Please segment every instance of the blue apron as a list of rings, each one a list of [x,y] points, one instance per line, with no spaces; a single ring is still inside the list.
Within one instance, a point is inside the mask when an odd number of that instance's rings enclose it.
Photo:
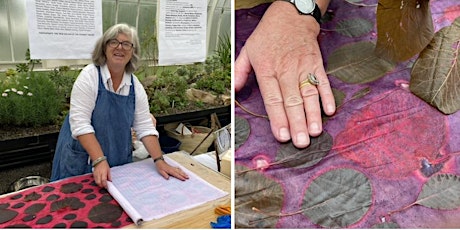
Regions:
[[[124,164],[132,162],[132,138],[131,129],[134,120],[135,104],[135,94],[134,89],[133,76],[131,76],[131,83],[129,95],[125,96],[111,92],[104,87],[100,68],[98,65],[99,83],[97,100],[92,114],[91,123],[94,128],[96,137],[101,147],[110,167]],[[72,138],[71,133],[68,114],[60,131],[53,161],[52,170],[51,181],[57,180],[73,176],[80,175],[92,172],[92,167],[89,155],[79,142],[79,141]]]

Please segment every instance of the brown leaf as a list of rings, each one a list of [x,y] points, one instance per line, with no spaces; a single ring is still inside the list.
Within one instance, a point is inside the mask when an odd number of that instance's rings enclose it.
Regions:
[[[264,176],[264,175],[257,171],[249,171],[237,175],[235,179],[235,213],[236,227],[245,228],[274,228],[279,218],[278,214],[279,214],[282,208],[284,197],[284,193],[280,184],[272,179]],[[247,171],[246,167],[238,165],[235,165],[235,171]],[[258,212],[253,210],[254,207],[264,212]],[[269,213],[273,215],[267,215],[266,213]]]
[[[412,68],[410,84],[410,90],[416,95],[446,114],[452,114],[460,109],[460,61],[459,57],[460,39],[460,17],[455,20],[453,24],[438,31],[432,41],[420,55]]]
[[[286,167],[301,168],[305,168],[310,167],[318,163],[323,157],[327,155],[332,147],[333,143],[332,137],[326,132],[324,131],[320,136],[311,138],[311,144],[306,148],[300,149],[294,146],[292,142],[282,144],[277,153],[276,158],[276,162]]]
[[[399,1],[391,0],[379,0],[377,11],[377,31],[378,33],[376,49],[376,54],[381,57],[395,62],[408,60],[409,59],[423,50],[433,37],[434,31],[431,13],[428,0],[403,0]]]
[[[394,68],[394,64],[376,56],[374,52],[375,45],[370,42],[358,42],[342,46],[336,50],[329,56],[328,60],[327,73],[332,75],[347,83],[357,84],[358,83],[367,83],[378,79]]]

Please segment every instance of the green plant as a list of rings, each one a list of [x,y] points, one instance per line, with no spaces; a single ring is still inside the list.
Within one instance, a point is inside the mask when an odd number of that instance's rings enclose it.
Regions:
[[[16,71],[20,73],[31,72],[32,72],[36,64],[42,63],[40,59],[31,59],[30,56],[30,51],[28,48],[25,55],[26,56],[25,61],[26,59],[27,63],[23,63],[19,64],[16,65]]]
[[[12,69],[7,69],[7,71],[5,73],[6,77],[11,77],[17,75],[18,72],[16,70]]]
[[[80,71],[72,71],[69,66],[62,66],[54,69],[49,75],[50,79],[55,83],[56,89],[58,95],[63,95],[65,98],[66,102],[70,102],[70,96],[73,85]]]
[[[221,37],[219,37],[219,43],[218,47],[216,51],[217,55],[219,58],[220,63],[224,66],[232,64],[231,63],[231,46],[230,37],[228,34],[225,34]]]
[[[175,75],[170,71],[164,71],[157,78],[150,87],[147,88],[146,91],[149,97],[150,111],[155,114],[162,113],[168,114],[174,109],[180,109],[185,107],[189,105],[189,102],[185,96],[185,92],[188,88],[188,84],[184,77],[179,76]]]
[[[0,125],[4,127],[11,126],[34,127],[50,124],[54,124],[58,120],[63,107],[63,97],[58,95],[54,84],[47,75],[46,73],[29,72],[27,73],[23,73],[13,77],[8,81],[3,81],[0,87],[2,94],[0,98]]]
[[[219,44],[217,49],[216,54],[208,58],[205,63],[204,68],[205,73],[201,77],[197,79],[195,88],[213,92],[216,94],[226,94],[230,92],[231,84],[231,44],[229,36],[226,33],[224,36],[219,38]]]

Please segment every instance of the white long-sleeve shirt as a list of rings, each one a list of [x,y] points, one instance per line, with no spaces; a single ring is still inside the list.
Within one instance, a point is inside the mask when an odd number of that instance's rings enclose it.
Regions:
[[[74,139],[81,135],[95,132],[91,122],[92,113],[95,106],[98,93],[99,80],[97,67],[93,64],[90,64],[83,69],[77,78],[73,86],[71,94],[69,117],[71,132]],[[133,75],[133,79],[135,90],[135,110],[133,128],[136,133],[137,139],[141,140],[144,136],[151,135],[159,135],[151,119],[147,95],[143,86],[139,81],[136,76]],[[110,73],[108,69],[107,65],[102,65],[101,70],[102,79],[105,88],[112,92],[125,96],[129,95],[129,92],[131,84],[131,75],[126,73],[124,75],[117,92],[114,91]]]

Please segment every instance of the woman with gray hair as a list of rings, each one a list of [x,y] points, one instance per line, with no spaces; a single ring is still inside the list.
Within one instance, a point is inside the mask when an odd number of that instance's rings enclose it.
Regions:
[[[164,161],[158,139],[159,134],[152,121],[146,92],[142,85],[133,73],[136,69],[140,55],[138,35],[134,28],[126,24],[117,24],[108,29],[96,44],[92,56],[93,63],[85,67],[81,72],[75,82],[72,89],[69,112],[60,131],[53,161],[51,181],[92,172],[96,183],[102,187],[107,187],[107,181],[111,181],[110,167],[132,162],[132,138],[131,128],[136,132],[137,138],[141,140],[152,158],[157,170],[164,178],[168,179],[170,175],[184,181],[189,177],[178,168],[172,167]]]

